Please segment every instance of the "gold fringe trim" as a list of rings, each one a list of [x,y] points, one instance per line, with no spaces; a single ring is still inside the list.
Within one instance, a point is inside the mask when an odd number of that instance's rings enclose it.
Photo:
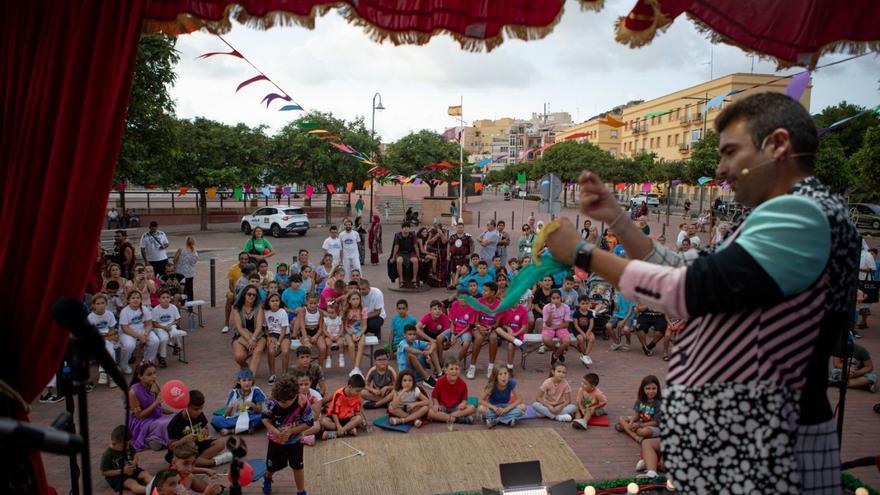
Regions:
[[[710,41],[714,43],[722,43],[736,47],[763,60],[775,62],[777,71],[794,67],[802,67],[809,70],[814,70],[822,56],[837,53],[843,53],[851,55],[858,55],[870,52],[880,53],[880,41],[868,41],[840,40],[824,45],[816,52],[809,54],[809,61],[789,61],[761,52],[737,42],[721,34],[700,19],[688,12],[687,16],[695,25],[698,31],[708,36]]]
[[[597,12],[601,11],[604,7],[604,0],[579,0],[580,4],[581,11],[593,11]]]
[[[673,21],[661,10],[659,3],[655,0],[646,0],[645,4],[651,7],[653,14],[650,19],[638,19],[641,20],[652,20],[652,24],[643,30],[637,31],[632,30],[626,27],[625,22],[628,17],[619,17],[615,24],[615,28],[616,34],[615,38],[618,43],[627,45],[631,48],[639,48],[651,42],[657,33],[665,31]],[[628,15],[633,15],[632,12]]]
[[[518,25],[508,25],[503,27],[503,31],[495,36],[487,38],[478,38],[444,29],[436,29],[429,33],[414,31],[399,32],[382,29],[362,18],[353,7],[344,2],[331,2],[314,6],[309,15],[303,16],[283,11],[273,11],[261,17],[252,15],[236,3],[228,5],[223,18],[215,21],[204,20],[187,13],[179,14],[176,19],[167,21],[151,19],[145,19],[142,29],[143,34],[165,33],[171,35],[185,34],[200,30],[205,30],[211,33],[224,34],[230,31],[232,27],[231,19],[235,19],[238,23],[254,29],[265,30],[278,26],[298,26],[313,30],[316,16],[322,16],[336,8],[341,16],[349,23],[362,28],[370,39],[381,44],[387,40],[396,45],[424,45],[437,35],[444,34],[448,35],[457,42],[463,50],[474,52],[485,50],[489,52],[504,42],[505,37],[527,41],[541,39],[549,35],[560,21],[564,12],[564,3],[560,0],[560,9],[553,21],[549,25],[537,27]],[[604,0],[581,0],[581,9],[598,10],[602,8]]]

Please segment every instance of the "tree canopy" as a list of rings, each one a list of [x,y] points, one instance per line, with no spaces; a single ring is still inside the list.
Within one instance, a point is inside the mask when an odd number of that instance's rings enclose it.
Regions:
[[[394,173],[409,177],[426,166],[443,161],[458,165],[460,152],[459,146],[455,142],[447,141],[438,133],[428,130],[422,130],[407,135],[387,147],[383,159],[383,164]],[[459,180],[459,167],[454,167],[450,169],[441,169],[419,175],[429,185],[430,195],[434,196],[435,189],[440,182],[451,182]]]

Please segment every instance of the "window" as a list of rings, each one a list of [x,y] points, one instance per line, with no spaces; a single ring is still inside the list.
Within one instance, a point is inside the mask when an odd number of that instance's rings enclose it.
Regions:
[[[614,148],[610,148],[609,151],[610,156],[615,157],[616,157],[616,149]]]
[[[613,139],[618,139],[618,131],[615,129],[614,129],[610,131],[610,138]]]
[[[671,146],[672,136],[668,134],[666,144],[667,147]]]
[[[268,215],[267,211],[269,210],[266,208],[260,208],[262,209],[258,209],[255,213],[254,211],[253,216],[261,216]]]
[[[696,129],[692,131],[691,141],[693,142],[697,142],[701,139],[702,129]]]
[[[686,105],[685,108],[685,112],[687,120],[690,121],[692,118],[692,108],[690,105]]]
[[[674,136],[674,144],[677,145],[679,144],[679,136],[680,135],[676,134]]]
[[[650,138],[649,145],[650,148],[654,148],[654,146],[655,138],[651,137],[653,138]]]
[[[511,146],[515,146],[516,144],[516,137],[515,135],[511,135],[509,138],[509,143]]]

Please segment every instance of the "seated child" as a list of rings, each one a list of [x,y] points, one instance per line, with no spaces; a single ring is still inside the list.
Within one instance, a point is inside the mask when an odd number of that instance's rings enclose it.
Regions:
[[[103,338],[106,351],[112,358],[116,359],[116,351],[119,347],[119,338],[117,328],[117,321],[113,313],[108,310],[108,297],[101,293],[94,295],[91,302],[92,310],[87,317],[90,324],[94,325]],[[99,366],[99,384],[108,384],[112,388],[117,385],[109,379],[104,369]]]
[[[299,387],[292,376],[285,374],[280,377],[273,386],[272,393],[273,398],[263,414],[263,424],[266,428],[269,441],[267,449],[266,460],[267,471],[263,483],[263,494],[271,494],[274,474],[288,466],[292,469],[298,495],[305,495],[305,486],[302,435],[315,424],[312,410],[305,397],[299,393]]]
[[[516,420],[524,414],[526,406],[516,395],[516,380],[512,378],[510,369],[497,366],[492,369],[484,390],[479,399],[479,405],[478,412],[484,417],[487,427],[492,428],[500,423],[512,427],[516,425]]]
[[[387,351],[383,348],[379,348],[374,351],[374,366],[368,370],[365,381],[366,383],[365,387],[361,394],[364,409],[374,409],[386,406],[393,399],[394,385],[397,378],[397,374],[393,367],[389,367],[389,356]]]
[[[318,364],[325,362],[326,368],[330,368],[331,363],[328,353],[328,349],[324,335],[322,323],[324,318],[318,306],[319,301],[318,296],[314,293],[309,293],[306,299],[306,304],[304,308],[297,317],[290,335],[291,339],[299,338],[301,346],[309,347],[316,346],[318,349]],[[287,370],[285,362],[283,370]]]
[[[523,345],[522,339],[525,334],[528,327],[528,321],[529,317],[527,308],[524,304],[519,304],[514,307],[509,309],[500,315],[500,325],[495,331],[500,341],[506,342],[507,348],[507,369],[511,371],[514,367],[515,350]]]
[[[569,422],[573,420],[571,414],[575,412],[577,406],[571,402],[571,388],[565,378],[567,371],[563,363],[559,362],[554,364],[550,373],[550,377],[545,380],[539,388],[538,392],[537,399],[532,405],[537,414],[544,417],[562,422]]]
[[[417,322],[414,317],[408,315],[408,301],[404,299],[399,299],[396,304],[397,313],[392,317],[391,324],[392,333],[391,342],[391,351],[396,352],[397,346],[404,338],[404,328],[408,325],[417,325]]]
[[[471,359],[466,378],[471,379],[475,377],[477,360],[482,347],[485,343],[489,343],[489,362],[487,366],[487,377],[491,375],[497,353],[498,337],[495,332],[500,326],[501,314],[489,314],[481,311],[477,313],[475,330],[473,334],[474,336],[473,348],[471,352]],[[478,301],[485,306],[491,309],[497,308],[501,301],[496,297],[498,288],[496,283],[492,282],[486,282],[483,286],[483,296]]]
[[[430,311],[423,316],[416,325],[417,334],[417,338],[433,343],[436,343],[440,335],[451,328],[451,321],[444,311],[444,306],[442,302],[438,300],[432,300],[430,303]],[[441,346],[436,345],[435,350],[436,358],[439,363],[442,351]],[[401,330],[400,341],[404,337]]]
[[[265,333],[268,337],[267,357],[269,370],[268,384],[272,385],[276,380],[276,356],[279,352],[282,357],[282,373],[286,373],[289,363],[289,355],[291,327],[281,296],[276,293],[269,293],[263,306],[264,316],[263,321]]]
[[[507,273],[509,278],[513,278],[519,273],[520,267],[520,261],[518,258],[514,257],[508,260],[508,266]]]
[[[552,352],[551,359],[551,367],[553,367],[557,361],[565,363],[565,353],[569,346],[570,342],[570,335],[568,329],[569,323],[571,320],[571,311],[569,307],[562,303],[560,291],[556,289],[552,289],[550,296],[550,302],[543,307],[542,314],[542,318],[543,324],[541,333],[544,346]],[[554,337],[558,339],[559,343],[554,342]]]
[[[199,454],[198,448],[194,442],[190,441],[185,441],[177,445],[172,449],[173,455],[171,462],[171,468],[177,471],[180,478],[179,485],[188,490],[198,493],[202,493],[206,495],[219,495],[226,489],[220,483],[206,481],[204,478],[193,476],[195,474],[205,474],[209,476],[213,476],[217,473],[211,469],[196,467],[197,459]]]
[[[626,351],[630,351],[630,339],[632,331],[632,325],[635,314],[635,304],[624,298],[620,291],[617,291],[615,295],[615,308],[612,317],[609,321],[607,328],[609,331],[612,341],[610,348],[611,351],[621,350]]]
[[[394,425],[407,424],[412,423],[417,429],[423,425],[422,419],[428,412],[430,400],[417,385],[414,373],[410,370],[403,370],[397,377],[391,402],[388,408],[389,424]]]
[[[592,311],[590,309],[590,302],[588,296],[582,295],[577,298],[577,308],[573,312],[571,326],[574,332],[578,349],[581,354],[580,360],[584,365],[588,367],[592,364],[592,360],[590,356],[595,341],[594,328],[595,322]]]
[[[425,385],[432,388],[436,385],[436,379],[434,375],[439,374],[440,367],[434,351],[435,344],[426,341],[416,340],[416,327],[413,325],[407,325],[404,334],[404,340],[399,343],[397,349],[397,360],[399,373],[409,369],[413,370],[424,382]],[[427,370],[429,359],[433,374]]]
[[[208,425],[208,421],[203,412],[205,401],[204,395],[199,390],[189,390],[189,403],[186,408],[175,414],[167,426],[168,440],[168,451],[165,457],[170,462],[175,447],[186,442],[192,442],[197,446],[198,456],[194,464],[199,467],[212,467],[232,461],[232,454],[225,451],[225,443],[220,439],[212,439]]]
[[[338,359],[338,364],[340,368],[345,367],[344,348],[344,338],[342,330],[343,320],[338,314],[337,305],[329,305],[324,313],[323,322],[325,349],[327,349],[327,356],[325,362],[325,367],[329,369],[332,361],[332,356],[330,355],[333,350],[337,350],[339,354]]]
[[[575,280],[573,276],[569,275],[564,278],[560,293],[562,298],[562,302],[570,308],[575,308],[579,302],[578,293],[575,287]]]
[[[166,469],[159,472],[148,485],[150,495],[181,495],[180,486],[181,479],[179,473],[173,469]]]
[[[473,424],[476,407],[467,403],[468,391],[466,383],[460,377],[460,360],[453,356],[447,356],[444,365],[444,373],[437,382],[432,392],[433,401],[427,416],[432,420],[446,423],[451,431],[453,422],[463,424]]]
[[[347,385],[337,390],[333,395],[327,410],[327,414],[321,418],[321,425],[323,430],[322,439],[326,440],[349,435],[357,436],[357,427],[364,424],[364,418],[361,412],[361,399],[360,395],[365,385],[364,377],[359,374],[354,374],[349,377]]]
[[[275,281],[279,282],[279,288],[286,289],[289,284],[289,268],[288,264],[284,262],[276,263]]]
[[[250,369],[243,369],[238,372],[236,385],[228,394],[226,402],[226,408],[223,414],[213,416],[211,423],[212,427],[222,435],[234,434],[241,415],[246,415],[248,424],[247,432],[251,433],[262,425],[262,416],[263,406],[266,400],[266,396],[260,388],[254,385],[254,375]]]
[[[595,416],[603,416],[606,414],[604,409],[607,405],[607,401],[606,397],[597,387],[600,378],[594,372],[584,375],[577,397],[576,402],[577,409],[573,423],[573,427],[585,430],[588,429],[588,423],[591,418]]]
[[[122,488],[138,495],[146,494],[146,486],[152,476],[146,471],[138,467],[136,456],[128,441],[124,438],[127,434],[124,424],[113,428],[110,437],[110,445],[101,456],[101,472],[108,484],[114,492],[120,492]]]
[[[601,283],[596,283],[589,295],[590,299],[590,305],[595,321],[594,328],[594,332],[602,332],[606,341],[609,336],[605,332],[612,313],[612,298],[611,294],[612,290],[603,282]]]
[[[633,407],[634,414],[629,417],[623,416],[619,417],[618,423],[615,427],[617,431],[624,433],[638,443],[647,438],[660,437],[661,403],[661,391],[659,379],[653,375],[645,376],[640,385],[637,399]]]
[[[456,299],[452,304],[449,311],[449,317],[452,323],[451,327],[438,336],[437,341],[437,345],[439,349],[444,350],[450,349],[458,342],[462,343],[458,355],[459,361],[463,361],[473,340],[473,330],[477,315],[477,311],[469,306],[463,301]]]
[[[292,374],[297,383],[300,395],[307,398],[307,401],[312,410],[314,424],[308,429],[303,432],[302,444],[311,446],[315,445],[315,435],[319,433],[321,429],[320,424],[321,410],[323,398],[319,392],[310,386],[311,382],[308,376],[301,371],[297,371]]]
[[[325,404],[329,400],[327,396],[326,386],[323,372],[320,365],[311,360],[312,353],[310,348],[303,346],[296,349],[296,366],[293,371],[299,371],[306,374],[310,380],[310,387],[318,391],[324,399]]]
[[[847,388],[860,388],[875,392],[878,380],[869,352],[862,346],[857,344],[853,344],[853,352],[850,358],[850,365],[847,383]],[[834,381],[838,381],[842,379],[843,360],[838,356],[832,356],[832,368],[830,371],[830,379]]]
[[[184,331],[179,329],[180,319],[179,309],[176,305],[171,304],[172,298],[170,293],[167,289],[163,289],[158,292],[159,301],[159,305],[152,308],[153,327],[153,331],[159,338],[158,365],[161,369],[167,367],[167,348],[170,339],[173,339],[175,351],[179,352],[181,345],[180,339],[188,334]]]
[[[301,308],[305,306],[307,293],[302,287],[302,279],[300,274],[294,274],[290,276],[290,286],[281,293],[281,298],[284,303],[284,308],[287,314],[288,320],[292,323],[301,311]]]

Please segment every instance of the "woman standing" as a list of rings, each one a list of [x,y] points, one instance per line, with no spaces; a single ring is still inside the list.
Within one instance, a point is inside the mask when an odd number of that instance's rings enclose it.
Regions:
[[[245,245],[244,250],[249,256],[251,262],[255,264],[260,260],[267,259],[274,255],[275,253],[271,244],[264,236],[263,229],[260,227],[254,227],[252,233],[251,239],[248,240]]]
[[[369,232],[369,236],[368,240],[371,253],[371,264],[375,265],[379,263],[379,257],[382,253],[382,227],[380,221],[380,216],[377,214],[373,214],[371,226]]]
[[[519,257],[522,258],[531,256],[535,235],[530,224],[524,224],[522,227],[522,233],[519,239],[518,244]]]
[[[365,244],[367,232],[363,225],[362,218],[361,216],[356,216],[354,224],[354,229],[359,235],[358,245],[358,249],[360,264],[363,265],[365,264]]]
[[[184,293],[186,297],[186,301],[190,301],[194,300],[194,289],[193,285],[196,272],[195,266],[199,259],[199,255],[196,249],[195,240],[193,236],[187,236],[185,242],[185,246],[179,249],[174,256],[174,262],[178,273],[184,276]]]

